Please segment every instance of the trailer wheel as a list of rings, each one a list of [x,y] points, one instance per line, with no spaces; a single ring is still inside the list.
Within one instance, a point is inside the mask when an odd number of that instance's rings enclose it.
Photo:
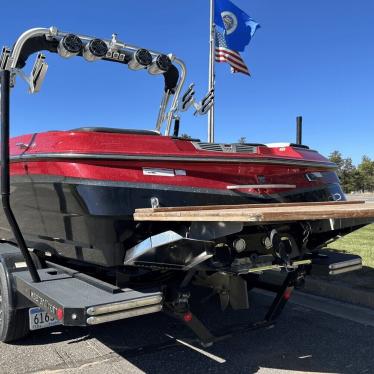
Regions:
[[[0,262],[0,341],[5,342],[11,342],[25,337],[29,332],[29,326],[28,309],[12,309],[11,304],[12,291],[9,287],[9,284],[7,280],[7,274],[4,265]]]

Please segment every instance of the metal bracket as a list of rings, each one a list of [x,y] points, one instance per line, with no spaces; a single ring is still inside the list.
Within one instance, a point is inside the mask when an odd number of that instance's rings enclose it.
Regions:
[[[9,59],[11,54],[11,50],[7,47],[4,46],[2,49],[1,55],[0,58],[0,70],[6,70],[8,65]]]
[[[164,304],[164,311],[168,314],[184,323],[196,336],[199,342],[202,346],[207,347],[211,346],[217,339],[198,318],[190,311],[189,302],[190,294],[180,290],[177,291],[175,299],[172,301]]]
[[[196,102],[194,95],[195,95],[194,84],[192,83],[182,98],[181,103],[179,107],[179,111],[183,112],[188,110],[192,105],[195,109],[194,115],[206,115],[214,104],[214,89],[210,90],[206,96],[200,102]]]
[[[152,236],[142,241],[132,248],[127,250],[124,265],[130,266],[159,267],[185,271],[195,267],[213,256],[213,254],[210,250],[212,246],[211,242],[202,240],[198,240],[186,238],[173,231],[169,230]]]
[[[180,106],[179,110],[182,112],[187,111],[190,107],[192,105],[195,103],[194,95],[195,95],[194,87],[194,83],[191,83],[189,87],[185,94],[183,95]]]
[[[30,91],[31,93],[35,93],[39,92],[42,84],[46,75],[48,69],[48,65],[45,60],[45,55],[39,53],[36,60],[32,70],[32,72],[30,76]]]
[[[193,114],[196,115],[205,115],[209,112],[211,108],[214,104],[214,89],[213,89],[208,92],[208,93],[202,100],[201,102],[196,105],[194,105],[196,110],[197,111]]]
[[[196,336],[198,341],[202,346],[206,347],[210,346],[216,342],[232,337],[236,333],[255,330],[272,326],[280,315],[291,296],[293,289],[304,279],[305,273],[305,268],[301,267],[289,273],[281,286],[277,286],[269,283],[255,282],[254,287],[261,289],[268,290],[275,293],[276,295],[264,319],[254,323],[244,324],[240,324],[229,326],[227,330],[219,332],[212,332],[191,312],[189,307],[188,298],[181,298],[179,293],[177,292],[175,299],[164,304],[165,308],[164,311],[185,324]]]
[[[32,94],[39,92],[42,84],[44,80],[48,69],[48,65],[45,59],[45,55],[39,52],[36,59],[32,70],[30,76],[28,76],[20,69],[13,69],[13,72],[18,75],[28,84],[29,88],[29,92]],[[14,81],[13,84],[14,86]]]
[[[305,269],[302,267],[298,268],[298,269],[288,273],[286,278],[283,283],[280,287],[272,304],[270,308],[265,317],[265,321],[272,322],[279,317],[285,306],[290,298],[295,287],[304,280],[305,273]]]

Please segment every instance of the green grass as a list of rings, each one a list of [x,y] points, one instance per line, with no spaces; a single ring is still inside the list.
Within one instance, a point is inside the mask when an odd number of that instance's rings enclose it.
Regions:
[[[344,252],[356,254],[362,257],[364,266],[373,267],[374,269],[374,224],[372,224],[354,232],[334,242],[328,246],[331,250],[332,249]]]

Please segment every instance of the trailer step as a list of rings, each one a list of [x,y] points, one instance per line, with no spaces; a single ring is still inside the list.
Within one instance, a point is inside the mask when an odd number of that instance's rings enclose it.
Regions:
[[[70,326],[83,326],[97,324],[112,321],[158,312],[162,309],[163,294],[157,290],[136,290],[127,288],[115,293],[103,289],[101,280],[96,287],[91,280],[89,284],[81,279],[75,278],[73,273],[73,275],[56,268],[42,269],[37,271],[42,281],[34,284],[28,271],[22,271],[13,274],[16,287],[18,291],[36,305],[44,309],[51,315],[55,316],[63,325]]]
[[[337,275],[362,269],[362,260],[360,256],[351,254],[335,252],[327,250],[320,250],[312,259],[312,266],[311,275],[320,275],[324,276],[333,275]]]

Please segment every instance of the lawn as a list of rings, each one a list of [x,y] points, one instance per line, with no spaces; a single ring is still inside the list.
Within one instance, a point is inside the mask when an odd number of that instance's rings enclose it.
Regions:
[[[374,267],[374,224],[372,224],[354,232],[332,243],[327,247],[340,251],[347,252],[356,254],[362,257],[364,266]]]

